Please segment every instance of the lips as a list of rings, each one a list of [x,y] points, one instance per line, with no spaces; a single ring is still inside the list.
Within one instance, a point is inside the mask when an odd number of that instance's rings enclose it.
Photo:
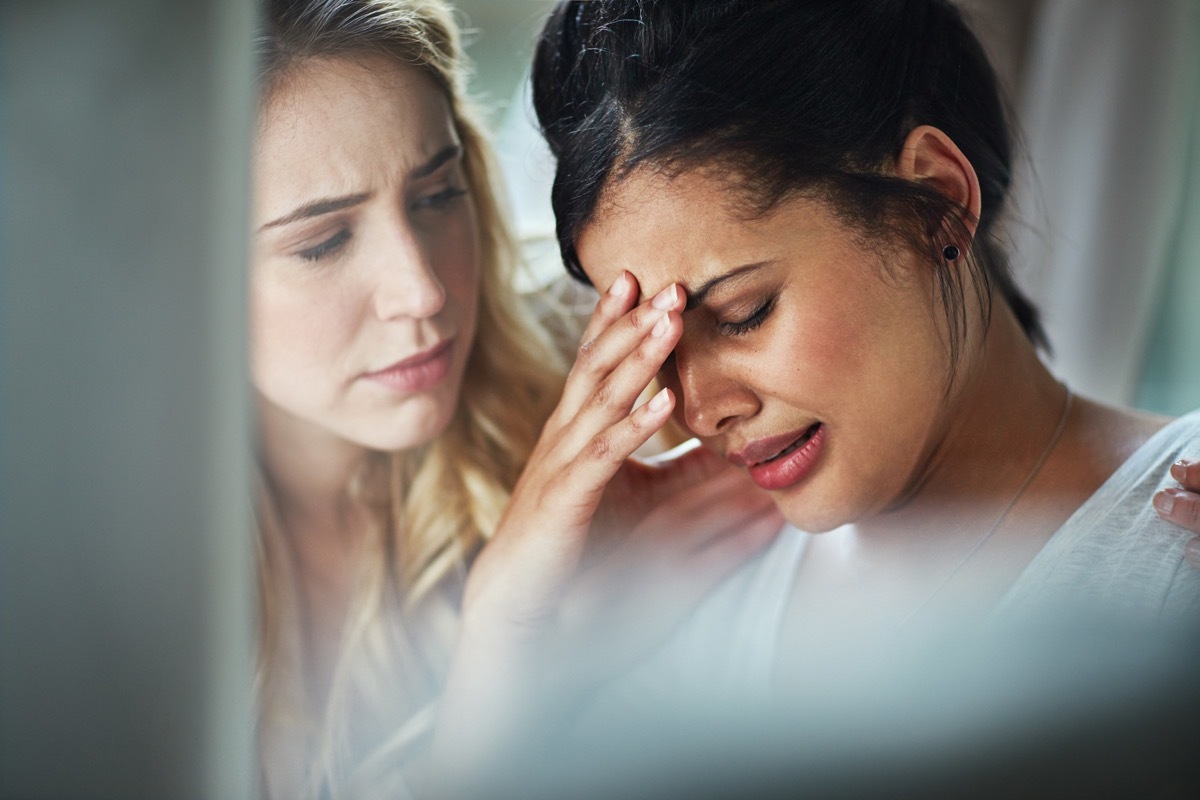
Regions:
[[[450,337],[431,348],[395,363],[381,370],[365,373],[363,378],[395,391],[403,393],[412,393],[427,390],[438,384],[448,374],[453,355],[454,339]]]
[[[827,427],[818,421],[807,428],[752,442],[741,450],[727,454],[727,460],[736,465],[746,467],[749,477],[762,488],[771,491],[785,489],[797,484],[809,474],[815,465],[824,446],[827,435]]]

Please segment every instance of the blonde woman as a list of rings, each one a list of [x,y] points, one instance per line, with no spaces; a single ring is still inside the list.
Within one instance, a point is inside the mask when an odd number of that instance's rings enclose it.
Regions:
[[[497,208],[487,144],[463,90],[463,61],[451,10],[439,0],[307,0],[267,3],[260,46],[261,90],[254,154],[251,368],[258,407],[261,638],[259,674],[259,734],[265,796],[406,796],[417,783],[458,625],[460,598],[468,566],[501,519],[511,490],[563,388],[563,368],[545,334],[529,323],[509,280],[514,253]],[[552,454],[573,446],[572,461],[598,467],[565,478],[570,497],[589,497],[588,520],[615,475],[607,529],[637,543],[657,541],[654,514],[690,518],[686,535],[671,538],[671,547],[703,546],[720,533],[746,531],[708,556],[710,583],[770,538],[781,523],[765,498],[747,495],[744,482],[701,451],[665,470],[622,463],[657,427],[639,427],[616,447],[577,454],[613,426],[630,425],[632,402],[602,418],[579,412],[579,398],[592,396],[608,373],[586,359],[541,448]],[[558,508],[524,505],[488,560],[487,585],[521,588],[488,594],[495,624],[485,634],[490,644],[526,637],[532,612],[558,635],[597,619],[596,581],[571,582],[598,527],[561,525]],[[606,327],[616,318],[645,319],[648,303],[633,310],[630,296],[602,304]],[[640,562],[628,541],[603,548],[609,568]],[[663,571],[649,571],[640,586],[660,586]],[[559,607],[573,609],[570,625],[555,619]],[[643,330],[617,358],[651,334]]]

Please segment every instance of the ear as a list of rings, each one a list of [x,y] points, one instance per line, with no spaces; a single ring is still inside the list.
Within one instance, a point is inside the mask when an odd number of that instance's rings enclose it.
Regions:
[[[922,125],[913,129],[906,138],[898,158],[896,168],[897,176],[914,182],[926,184],[955,203],[966,213],[961,221],[970,235],[974,236],[981,210],[981,195],[977,176],[971,163],[952,140],[940,129],[927,125]],[[966,243],[959,243],[965,251]]]

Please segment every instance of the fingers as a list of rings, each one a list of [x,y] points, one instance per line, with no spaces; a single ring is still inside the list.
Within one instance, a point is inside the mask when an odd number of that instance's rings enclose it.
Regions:
[[[1200,461],[1193,459],[1182,459],[1171,466],[1170,474],[1182,486],[1169,488],[1158,492],[1153,499],[1154,506],[1159,515],[1166,520],[1196,533],[1200,533]],[[1194,567],[1200,570],[1200,538],[1193,538],[1186,546],[1185,552],[1187,560]]]
[[[578,458],[573,458],[564,470],[563,479],[574,486],[589,487],[597,500],[607,484],[630,456],[667,422],[674,408],[675,398],[669,389],[662,389],[649,400],[623,419],[594,435],[583,447]],[[583,428],[584,434],[589,429]]]
[[[1200,460],[1190,459],[1180,459],[1170,469],[1171,476],[1180,483],[1183,488],[1193,492],[1200,493]]]
[[[512,592],[510,578],[478,579],[475,583],[487,587],[491,582],[517,597],[517,607],[548,608],[536,598],[555,599],[583,553],[596,509],[607,486],[629,457],[666,423],[674,408],[674,395],[665,389],[634,410],[635,403],[679,338],[682,328],[683,291],[674,285],[647,302],[634,306],[639,293],[635,279],[625,272],[598,304],[588,331],[591,337],[584,345],[558,408],[545,428],[515,487],[483,565],[499,560],[524,561],[524,590]]]
[[[576,361],[566,382],[562,399],[556,412],[560,424],[565,425],[584,411],[602,411],[597,417],[598,423],[611,423],[628,412],[639,395],[652,380],[675,345],[682,330],[681,312],[685,301],[684,293],[673,283],[653,298],[626,311],[627,299],[612,299],[606,295],[599,306],[578,353]],[[623,310],[614,320],[613,315],[619,309]]]
[[[592,315],[580,338],[580,343],[585,343],[595,338],[635,305],[639,290],[636,279],[627,271],[623,270],[616,280],[600,298]]]
[[[1200,494],[1180,488],[1169,488],[1159,492],[1154,496],[1153,503],[1159,514],[1165,519],[1200,534]]]

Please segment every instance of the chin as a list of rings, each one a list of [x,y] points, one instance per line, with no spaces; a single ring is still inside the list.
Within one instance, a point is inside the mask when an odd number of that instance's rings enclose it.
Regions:
[[[780,508],[784,516],[791,525],[801,531],[814,534],[820,534],[829,532],[845,525],[848,520],[840,517],[814,515],[810,512],[792,513],[781,505]]]
[[[385,418],[366,428],[357,439],[361,445],[374,450],[389,452],[401,451],[420,447],[430,444],[443,434],[449,426],[453,418],[456,406],[452,404],[440,404],[425,413],[414,414],[411,409],[406,409],[404,414]]]
[[[777,507],[790,524],[800,530],[815,534],[825,533],[834,530],[864,515],[843,501],[839,502],[836,498],[816,492],[802,491],[776,493],[773,498]]]

